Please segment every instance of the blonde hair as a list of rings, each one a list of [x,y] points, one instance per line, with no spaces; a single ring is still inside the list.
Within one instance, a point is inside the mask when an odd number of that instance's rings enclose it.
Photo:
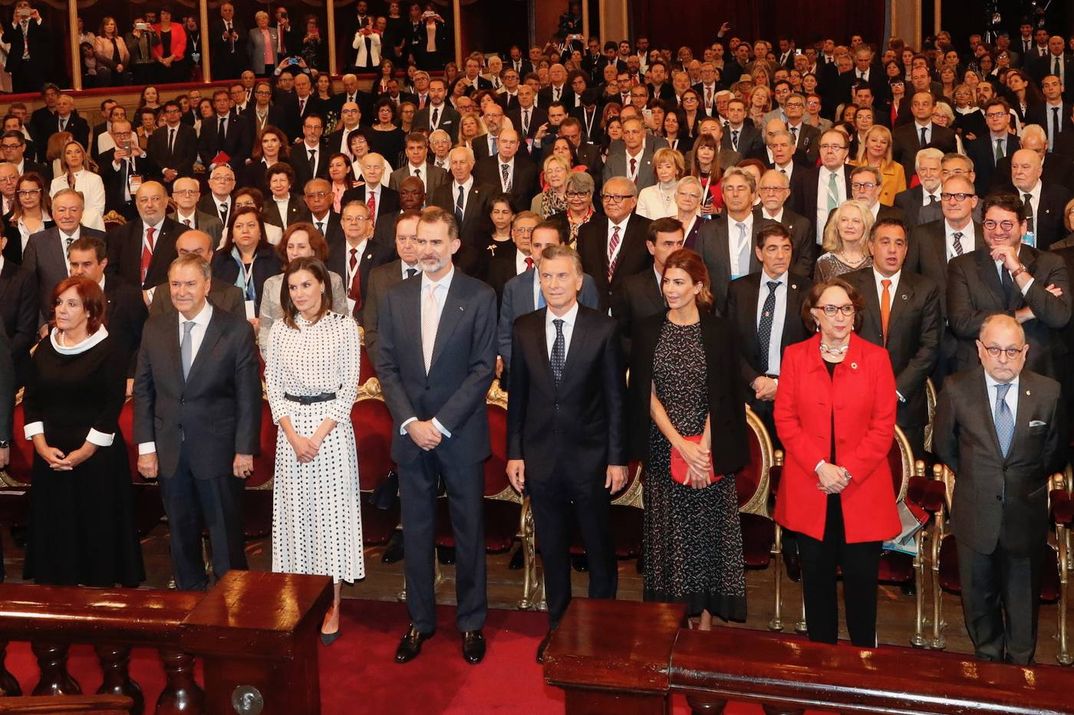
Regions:
[[[887,168],[893,162],[893,141],[891,131],[882,125],[874,124],[865,134],[860,143],[856,160],[857,165],[862,166],[868,165],[867,152],[868,154],[867,145],[871,137],[875,135],[881,135],[886,139],[887,147],[884,157],[881,162],[879,167],[881,171]]]
[[[823,247],[826,252],[838,253],[843,250],[843,241],[838,230],[839,219],[846,209],[858,211],[863,221],[862,250],[866,255],[870,255],[868,243],[865,239],[868,235],[874,222],[872,211],[864,201],[851,199],[840,205],[832,214],[823,232]]]
[[[660,164],[666,162],[671,164],[675,169],[677,178],[681,178],[685,172],[685,161],[683,155],[676,150],[666,147],[662,147],[654,152],[652,160],[652,164],[654,169]]]

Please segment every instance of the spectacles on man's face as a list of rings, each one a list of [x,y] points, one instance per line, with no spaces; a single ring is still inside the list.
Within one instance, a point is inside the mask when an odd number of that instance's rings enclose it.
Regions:
[[[832,151],[846,151],[847,147],[843,145],[831,144],[822,144],[818,146],[821,150]]]
[[[829,305],[817,306],[826,316],[830,318],[835,317],[837,313],[841,314],[845,317],[849,317],[855,314],[855,308],[852,304],[838,305],[840,306],[828,304]]]
[[[854,190],[873,190],[878,185],[874,182],[853,182],[850,187]]]
[[[995,230],[998,228],[1005,232],[1009,232],[1014,229],[1017,224],[1015,222],[1008,220],[998,222],[994,220],[985,220],[982,226],[991,231]]]
[[[18,142],[5,142],[7,143],[0,144],[0,148],[4,150],[15,150],[24,145]]]
[[[994,359],[998,359],[1001,355],[1005,356],[1007,360],[1015,360],[1023,351],[1025,347],[1024,345],[1020,347],[1014,347],[1002,348],[998,346],[985,346],[985,349],[989,356]]]
[[[611,203],[619,203],[633,198],[633,195],[621,194],[602,194],[602,200]]]
[[[329,195],[329,192],[321,191],[316,192],[308,192],[304,194],[305,198],[310,199],[319,199],[324,198]]]
[[[976,195],[975,194],[963,192],[942,192],[939,197],[944,201],[954,201],[960,203]]]

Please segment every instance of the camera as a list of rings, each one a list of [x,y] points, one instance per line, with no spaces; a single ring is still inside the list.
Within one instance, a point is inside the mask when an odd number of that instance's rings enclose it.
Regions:
[[[30,18],[33,14],[33,9],[26,7],[19,9],[18,14],[19,19],[26,19]]]
[[[144,22],[135,23],[134,28],[136,30],[145,31],[149,29],[149,25]]]

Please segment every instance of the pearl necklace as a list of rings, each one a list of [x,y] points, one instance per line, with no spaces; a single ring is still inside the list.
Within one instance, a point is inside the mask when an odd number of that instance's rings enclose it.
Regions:
[[[820,353],[835,356],[841,356],[845,354],[849,347],[849,343],[842,346],[830,346],[820,342]]]

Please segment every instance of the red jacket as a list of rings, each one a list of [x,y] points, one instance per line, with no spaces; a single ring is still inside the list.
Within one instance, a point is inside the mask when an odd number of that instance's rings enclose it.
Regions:
[[[827,494],[817,488],[819,481],[814,468],[820,460],[830,460],[832,404],[835,408],[836,463],[848,470],[853,478],[841,495],[847,543],[887,540],[900,532],[893,480],[887,456],[893,444],[897,402],[896,385],[887,351],[852,334],[845,360],[835,368],[834,376],[830,378],[819,351],[820,335],[788,347],[783,356],[774,414],[777,431],[785,449],[786,457],[777,497],[775,520],[784,527],[822,541],[824,536]]]
[[[179,60],[183,59],[186,47],[186,35],[181,23],[174,21],[170,25],[171,41],[169,50],[166,54],[163,47],[160,43],[154,47],[152,51],[155,58],[160,59],[167,56],[174,56]],[[161,33],[161,26],[159,23],[151,27],[159,37]]]

